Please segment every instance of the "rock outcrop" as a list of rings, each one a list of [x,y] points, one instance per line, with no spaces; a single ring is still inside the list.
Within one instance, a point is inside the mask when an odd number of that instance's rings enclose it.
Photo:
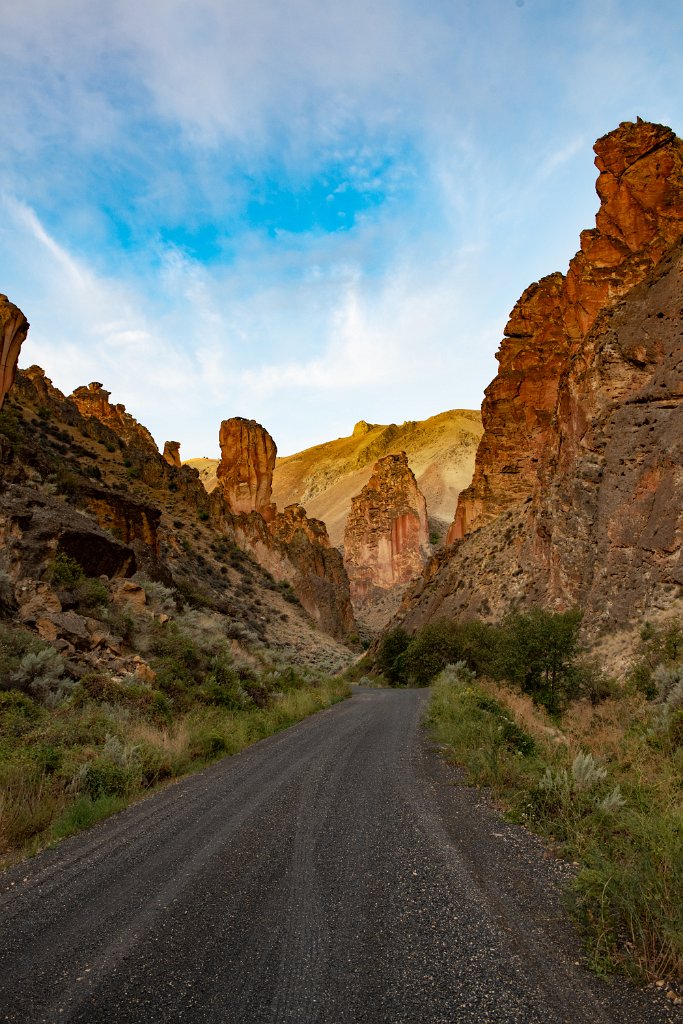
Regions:
[[[70,397],[83,417],[94,417],[108,427],[131,448],[158,454],[158,448],[150,432],[129,414],[123,404],[112,405],[109,401],[110,392],[105,390],[100,382],[93,382],[88,385],[77,388]]]
[[[513,603],[518,607],[541,605],[556,610],[581,607],[587,632],[594,637],[643,624],[644,619],[683,609],[683,336],[680,329],[683,304],[683,245],[675,246],[654,271],[613,308],[600,316],[560,382],[556,409],[532,499],[506,511],[431,560],[424,575],[406,597],[400,618],[410,630],[440,616],[500,618]]]
[[[272,493],[272,480],[277,451],[276,445],[269,433],[257,421],[236,417],[221,422],[219,441],[222,456],[217,469],[218,481],[229,510],[237,515],[257,512],[268,522],[274,518],[275,508],[271,501]]]
[[[275,448],[271,440],[273,457],[256,465],[254,493],[269,521],[258,511],[235,513],[219,489],[209,496],[192,467],[174,465],[146,440],[144,428],[108,402],[108,393],[98,385],[79,390],[74,398],[66,398],[37,366],[20,372],[8,400],[13,414],[0,427],[0,569],[14,581],[45,582],[45,572],[59,550],[76,559],[90,576],[128,576],[137,571],[167,586],[176,586],[188,602],[217,607],[232,619],[237,615],[242,623],[234,628],[265,642],[270,635],[281,648],[293,643],[315,650],[337,646],[331,637],[343,640],[356,628],[341,554],[329,544],[324,524],[307,518],[303,509],[292,508],[277,516],[269,500]],[[40,625],[46,638],[67,626],[58,609]]]
[[[438,616],[499,618],[511,606],[541,605],[554,610],[581,607],[587,635],[597,638],[622,630],[627,637],[646,619],[683,610],[683,329],[683,177],[682,146],[666,128],[641,124],[626,125],[597,143],[603,206],[597,220],[601,233],[622,226],[623,246],[643,245],[615,267],[594,267],[593,282],[602,280],[602,309],[585,297],[600,294],[597,285],[584,288],[584,300],[574,310],[567,302],[567,280],[554,274],[556,309],[562,309],[561,333],[549,314],[543,321],[538,286],[532,286],[521,305],[535,325],[524,344],[536,354],[528,382],[522,371],[525,362],[509,359],[515,337],[505,343],[500,373],[487,398],[493,423],[469,493],[463,499],[465,535],[429,563],[423,577],[406,597],[400,617],[410,630]],[[509,374],[516,372],[518,387],[510,389],[507,413],[518,426],[517,441],[503,420],[504,402],[489,402],[510,386]],[[513,413],[524,409],[516,394],[524,384],[533,428],[526,437]],[[550,388],[543,391],[541,338],[549,348]],[[504,474],[514,482],[506,496],[502,484]],[[507,441],[505,464],[495,447]],[[612,272],[612,291],[603,289]],[[664,250],[669,235],[679,239]],[[588,282],[587,263],[579,261]],[[518,308],[515,323],[525,323]],[[526,438],[531,453],[522,452]],[[582,253],[591,249],[582,239]]]
[[[430,551],[426,503],[411,469],[405,452],[381,458],[374,466],[371,478],[359,495],[353,498],[344,538],[344,562],[350,582],[353,606],[359,606],[378,591],[386,591],[405,584],[421,573]]]
[[[322,521],[308,518],[302,506],[297,503],[285,508],[283,512],[277,513],[270,525],[271,536],[285,549],[287,559],[295,569],[295,575],[289,579],[302,605],[317,623],[334,637],[341,638],[350,633],[355,625],[348,578],[340,551],[330,545],[325,525]]]
[[[233,528],[240,543],[279,581],[290,584],[301,604],[321,628],[336,638],[342,638],[354,629],[354,621],[347,577],[340,552],[331,546],[324,522],[307,518],[304,508],[296,502],[279,514],[271,499],[273,473],[276,457],[276,446],[268,431],[255,421],[236,417],[222,422],[219,437],[222,457],[217,470],[219,486],[211,502],[213,516],[224,522],[226,509],[233,519]]]
[[[683,235],[683,142],[667,127],[639,121],[624,123],[595,143],[596,165],[600,172],[596,186],[601,202],[594,229],[581,232],[581,247],[570,263],[567,275],[554,273],[527,288],[511,314],[497,358],[501,368],[488,388],[482,408],[484,434],[477,453],[473,482],[459,497],[455,520],[448,536],[449,543],[461,538],[532,495],[557,404],[560,380],[601,311],[611,308],[655,267],[670,247]]]
[[[168,464],[179,469],[182,465],[179,452],[180,452],[180,442],[174,441],[167,441],[164,443],[163,458]]]
[[[20,349],[27,335],[29,324],[26,318],[19,308],[8,300],[7,295],[0,295],[0,410],[2,407],[6,396],[15,379]]]

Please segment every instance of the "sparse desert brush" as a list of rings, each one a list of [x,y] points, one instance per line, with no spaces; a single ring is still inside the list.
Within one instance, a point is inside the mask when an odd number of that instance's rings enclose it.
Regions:
[[[179,668],[186,676],[176,695],[146,686],[133,677],[114,678],[102,671],[86,675],[55,711],[40,703],[28,692],[0,689],[0,791],[0,864],[9,864],[21,854],[94,823],[163,781],[189,772],[219,757],[236,752],[349,694],[344,684],[282,662],[276,669],[262,656],[244,655],[235,659],[225,646],[213,656],[171,622],[162,629],[150,619],[160,651],[159,664],[175,677]],[[0,653],[15,668],[33,648],[31,634],[0,629],[0,639],[6,641]],[[162,670],[155,685],[164,683]]]
[[[619,968],[646,980],[664,977],[678,981],[683,975],[683,807],[680,782],[683,772],[683,737],[675,729],[677,710],[667,715],[666,702],[672,694],[677,703],[678,669],[669,659],[665,670],[658,671],[659,698],[649,702],[643,692],[619,690],[597,705],[588,698],[568,703],[558,726],[529,696],[486,679],[468,687],[447,673],[434,685],[428,720],[435,738],[448,747],[454,760],[466,766],[472,780],[490,786],[514,819],[549,837],[559,851],[582,864],[573,886],[573,908],[585,936],[590,960],[600,970]],[[476,696],[477,692],[507,708],[515,723],[535,741],[528,755],[510,757],[501,742],[503,731],[493,728],[493,708]]]

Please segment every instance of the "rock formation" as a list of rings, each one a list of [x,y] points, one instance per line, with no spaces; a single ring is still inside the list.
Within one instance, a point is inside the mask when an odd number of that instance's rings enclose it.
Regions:
[[[371,478],[360,494],[353,498],[344,538],[344,563],[349,577],[353,604],[360,605],[378,590],[390,590],[409,581],[421,573],[429,553],[429,534],[425,498],[419,490],[405,452],[380,459],[374,466]]]
[[[582,235],[582,247],[566,280],[557,274],[526,291],[512,318],[514,329],[502,347],[499,374],[487,393],[487,428],[473,484],[459,505],[461,538],[430,562],[423,577],[405,599],[401,618],[410,629],[438,616],[499,618],[511,606],[540,605],[559,610],[577,606],[583,610],[585,632],[595,637],[623,629],[627,635],[647,618],[682,610],[683,467],[683,239],[683,145],[666,127],[628,123],[596,144],[602,202],[597,231]],[[585,257],[601,243],[603,256],[591,266]],[[550,383],[545,388],[541,367],[547,349]],[[607,264],[607,252],[618,252],[623,259]]]
[[[287,560],[293,565],[296,573],[290,581],[302,605],[318,624],[333,636],[342,638],[354,629],[354,619],[348,580],[341,553],[330,545],[325,525],[322,521],[308,518],[302,506],[297,503],[285,508],[282,513],[277,513],[270,525],[271,536],[285,547]]]
[[[581,232],[581,248],[570,263],[566,276],[556,272],[527,288],[511,314],[497,358],[501,368],[487,389],[482,409],[484,435],[478,450],[472,484],[459,497],[455,520],[448,537],[450,543],[492,520],[502,511],[531,496],[557,404],[559,381],[600,312],[613,306],[654,268],[672,244],[683,235],[683,143],[667,126],[627,121],[595,143],[596,165],[600,172],[596,186],[601,202],[594,229]]]
[[[683,470],[683,345],[680,322],[683,305],[683,244],[673,248],[643,282],[597,320],[560,382],[557,405],[532,499],[510,509],[431,560],[424,575],[405,600],[402,616],[410,630],[439,616],[500,618],[511,605],[540,605],[559,610],[577,606],[583,610],[585,627],[591,636],[639,625],[647,618],[683,607]]]
[[[158,448],[150,432],[129,414],[123,404],[112,405],[109,401],[110,392],[105,390],[100,382],[93,382],[88,385],[77,388],[70,397],[84,417],[93,417],[107,426],[130,447],[158,454]]]
[[[355,628],[347,578],[340,553],[330,546],[324,524],[307,518],[303,509],[293,507],[278,516],[269,500],[275,445],[260,427],[266,458],[247,466],[247,484],[253,482],[254,505],[265,511],[233,512],[219,488],[209,496],[192,467],[174,465],[155,448],[148,432],[119,407],[111,406],[107,393],[98,383],[78,390],[73,399],[64,397],[38,366],[19,372],[10,399],[13,412],[8,434],[0,423],[0,569],[14,580],[43,580],[46,566],[59,550],[79,561],[89,576],[128,576],[138,570],[166,585],[181,587],[190,602],[197,600],[217,605],[230,616],[250,602],[243,628],[263,641],[268,633],[284,635],[277,643],[301,642],[314,650],[336,645],[331,638],[345,639]],[[47,636],[66,623],[46,620],[41,626]],[[178,443],[167,444],[166,455],[178,456]],[[253,450],[247,439],[243,453],[247,464]],[[330,636],[324,639],[311,620]],[[292,589],[276,587],[273,578]]]
[[[330,545],[325,523],[307,518],[305,510],[296,502],[279,514],[271,501],[273,472],[276,458],[276,446],[268,432],[255,421],[236,417],[222,422],[219,437],[222,457],[217,469],[219,486],[217,490],[223,505],[234,518],[233,527],[239,540],[276,579],[290,584],[303,607],[326,632],[337,638],[347,635],[354,627],[348,580],[340,553]],[[224,517],[222,507],[212,499],[213,516]]]
[[[163,458],[168,464],[177,468],[181,468],[180,452],[180,442],[174,441],[167,441],[164,443]]]
[[[221,454],[221,460],[217,469],[217,477],[225,500],[231,512],[237,515],[256,511],[268,522],[275,516],[275,506],[271,503],[273,474],[277,451],[275,443],[269,433],[257,421],[235,417],[221,422],[219,439]]]
[[[27,335],[29,324],[26,318],[19,308],[8,300],[7,296],[0,294],[0,410],[6,396],[15,379],[20,349]]]

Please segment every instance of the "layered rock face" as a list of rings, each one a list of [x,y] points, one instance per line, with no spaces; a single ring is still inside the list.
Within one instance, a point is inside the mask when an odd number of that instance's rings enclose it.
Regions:
[[[107,426],[130,447],[158,454],[158,448],[150,432],[129,414],[123,404],[112,405],[109,401],[110,392],[105,390],[100,382],[93,382],[88,385],[77,388],[70,397],[83,417],[94,417]]]
[[[276,458],[276,446],[270,434],[256,421],[236,417],[222,422],[219,437],[222,457],[217,469],[219,502],[212,496],[211,508],[220,521],[224,518],[223,505],[233,517],[233,528],[240,544],[252,552],[261,565],[279,580],[290,583],[302,605],[323,630],[337,638],[342,638],[355,628],[347,578],[341,554],[331,547],[324,522],[307,518],[304,508],[295,502],[279,514],[271,500],[273,472]]]
[[[7,296],[0,294],[0,410],[3,405],[6,396],[15,379],[20,349],[27,335],[29,324],[26,318],[19,308],[8,300]]]
[[[349,578],[353,604],[360,605],[379,590],[388,590],[408,582],[421,573],[429,553],[429,533],[425,498],[419,490],[405,452],[380,459],[375,465],[370,481],[353,500],[344,535],[344,562]]]
[[[330,545],[326,527],[322,521],[308,518],[302,506],[294,503],[276,515],[270,526],[271,536],[285,547],[287,560],[293,565],[296,573],[291,582],[302,605],[318,624],[332,635],[341,638],[353,630],[355,626],[350,594],[349,581],[340,551]]]
[[[164,443],[163,458],[168,464],[177,468],[181,468],[180,449],[180,442],[174,441],[167,441]]]
[[[681,560],[683,536],[683,245],[677,245],[617,307],[599,318],[561,380],[556,414],[530,512],[530,527],[521,556],[545,581],[545,602],[562,607],[579,604],[597,630],[636,619],[646,613],[665,609],[683,596],[683,567]]]
[[[683,242],[673,247],[639,285],[597,318],[559,382],[558,397],[531,499],[503,512],[431,561],[425,574],[405,600],[401,619],[411,630],[439,616],[500,618],[514,602],[519,607],[541,605],[557,611],[580,606],[587,634],[595,638],[623,630],[626,637],[646,619],[683,610]]]
[[[478,450],[472,483],[459,497],[455,520],[447,538],[452,543],[532,495],[557,404],[560,380],[600,312],[610,308],[649,273],[683,233],[683,143],[668,127],[641,122],[627,122],[595,143],[596,165],[600,172],[596,187],[601,202],[594,229],[581,232],[581,248],[570,263],[566,276],[555,273],[528,287],[512,312],[498,355],[499,374],[487,389],[482,411],[484,434]]]
[[[221,454],[221,460],[217,468],[218,482],[230,511],[237,515],[256,511],[267,521],[273,520],[276,510],[271,501],[272,493],[272,478],[276,460],[277,448],[270,434],[257,421],[235,417],[221,422],[219,439]]]

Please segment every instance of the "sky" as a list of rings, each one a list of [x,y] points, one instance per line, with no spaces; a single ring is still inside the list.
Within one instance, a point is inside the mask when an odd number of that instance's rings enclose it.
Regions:
[[[157,439],[181,441],[181,457],[217,456],[220,420],[239,414],[263,423],[284,455],[351,432],[355,422],[400,423],[454,408],[478,408],[497,367],[495,356],[509,312],[528,283],[566,266],[596,214],[594,139],[638,116],[683,130],[683,4],[669,0],[339,0],[0,0],[0,287],[32,323],[19,365],[39,364],[63,392],[99,380]]]

